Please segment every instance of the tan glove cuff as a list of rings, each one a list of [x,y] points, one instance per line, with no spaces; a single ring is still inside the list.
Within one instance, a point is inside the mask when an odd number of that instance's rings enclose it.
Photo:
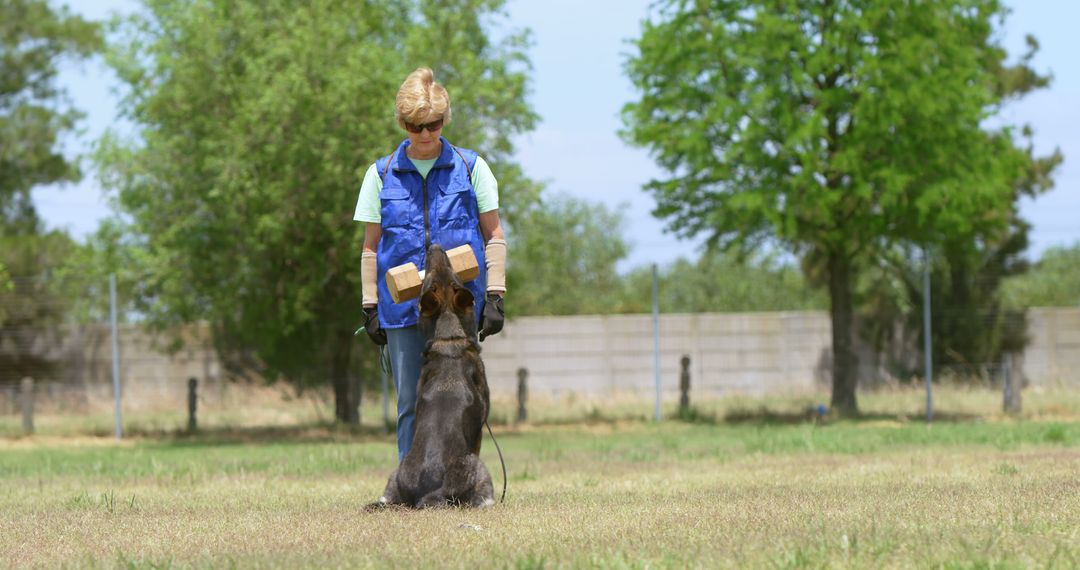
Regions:
[[[378,304],[377,271],[377,260],[375,252],[363,251],[361,258],[361,276],[362,298],[362,305],[366,306]]]
[[[487,291],[502,292],[506,292],[505,279],[505,274],[507,251],[507,245],[505,240],[501,239],[492,239],[485,245],[485,252],[487,275]]]

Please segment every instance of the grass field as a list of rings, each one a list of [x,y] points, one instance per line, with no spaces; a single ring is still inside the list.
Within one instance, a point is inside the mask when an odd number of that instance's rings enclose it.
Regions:
[[[999,396],[978,390],[941,391],[943,420],[928,426],[918,418],[920,393],[910,390],[862,398],[869,419],[818,424],[802,419],[810,396],[781,400],[730,399],[702,404],[694,422],[666,421],[659,425],[633,418],[639,411],[607,412],[591,403],[536,411],[538,425],[497,428],[509,471],[507,502],[485,511],[454,510],[362,512],[362,506],[378,497],[396,458],[393,441],[379,425],[350,430],[303,423],[281,428],[221,424],[195,436],[152,428],[152,421],[125,442],[83,435],[57,417],[42,436],[0,438],[0,565],[54,567],[339,567],[442,568],[925,567],[970,568],[1080,567],[1080,418],[1073,393],[1025,394],[1026,415],[1018,420],[998,416]],[[502,479],[494,448],[488,439],[482,453],[500,492]],[[565,410],[580,408],[584,421],[572,421]]]

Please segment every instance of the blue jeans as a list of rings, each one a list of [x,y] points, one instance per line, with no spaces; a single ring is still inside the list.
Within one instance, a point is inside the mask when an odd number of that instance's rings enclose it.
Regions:
[[[416,325],[404,328],[386,329],[388,344],[388,350],[397,397],[397,440],[400,463],[411,447],[415,429],[414,424],[416,408],[418,383],[423,359],[422,355],[425,344],[424,338]]]

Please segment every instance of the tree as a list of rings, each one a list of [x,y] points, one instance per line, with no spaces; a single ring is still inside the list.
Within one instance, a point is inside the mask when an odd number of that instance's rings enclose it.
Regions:
[[[65,58],[88,58],[100,48],[101,41],[97,25],[71,15],[66,8],[55,10],[42,0],[1,0],[0,5],[0,181],[0,369],[8,375],[0,380],[17,382],[24,374],[44,379],[54,368],[43,346],[58,340],[56,326],[62,321],[70,301],[63,293],[62,267],[76,245],[61,231],[45,232],[33,205],[31,191],[41,185],[78,181],[81,174],[76,160],[64,156],[59,147],[61,137],[73,131],[82,114],[69,106],[64,90],[55,83],[59,63]]]
[[[78,245],[64,232],[55,230],[49,232],[39,231],[9,235],[0,234],[0,251],[11,274],[6,285],[0,285],[0,384],[15,384],[28,375],[42,382],[54,376],[59,369],[52,349],[62,342],[61,325],[65,323],[76,298],[70,294],[80,282],[79,277],[65,270],[71,259],[77,255]]]
[[[971,232],[953,234],[932,251],[931,275],[932,303],[931,331],[934,368],[958,371],[969,377],[983,375],[987,365],[1001,362],[1005,353],[1021,352],[1027,341],[1024,308],[1006,306],[1000,286],[1012,276],[1024,273],[1029,266],[1023,255],[1027,248],[1030,225],[1020,218],[1020,198],[1033,199],[1053,186],[1052,175],[1063,159],[1059,150],[1042,157],[1035,157],[1030,126],[1024,125],[1016,142],[1024,144],[1013,151],[1022,167],[1021,176],[1015,183],[1011,203],[1006,211],[1007,226],[973,227]],[[902,288],[891,287],[880,279],[871,279],[859,290],[860,310],[879,347],[894,340],[895,325],[902,324],[901,335],[919,339],[919,346],[923,345],[923,253],[910,248],[894,247],[896,254],[879,257],[872,273],[891,282],[897,278],[904,283]],[[1014,64],[995,57],[989,61],[994,92],[1005,102],[1017,99],[1032,91],[1049,86],[1050,76],[1038,74],[1031,66],[1039,45],[1033,36],[1027,36],[1028,49]],[[901,371],[902,375],[923,375],[921,368]],[[987,131],[987,137],[1007,137],[1010,133]],[[887,300],[888,296],[898,293],[903,299]]]
[[[1026,321],[1024,312],[1003,305],[1000,285],[1010,276],[1025,271],[1027,263],[1022,255],[1027,246],[1027,224],[1015,217],[1014,228],[988,235],[959,236],[934,249],[930,256],[932,364],[937,378],[942,378],[941,371],[957,372],[966,378],[983,377],[991,366],[1002,361],[1004,354],[1021,352],[1026,344]],[[893,375],[903,380],[924,376],[924,361],[910,353],[924,347],[924,270],[927,259],[918,248],[896,247],[865,268],[856,289],[863,335],[883,356]],[[890,348],[908,346],[911,350]]]
[[[31,198],[31,190],[38,185],[78,181],[80,174],[77,163],[64,157],[57,145],[60,136],[74,129],[81,113],[67,106],[66,93],[56,85],[57,65],[63,57],[87,58],[100,48],[100,37],[97,25],[70,14],[66,8],[54,11],[45,0],[3,0],[0,4],[0,56],[3,72],[0,82],[0,217],[5,235],[37,231],[37,218]]]
[[[509,34],[499,43],[492,43],[482,22],[495,17],[503,2],[489,0],[344,2],[328,0],[301,3],[278,0],[146,0],[145,11],[120,24],[110,62],[128,91],[122,107],[139,132],[133,141],[110,135],[102,142],[98,162],[128,224],[122,234],[127,243],[141,248],[137,293],[149,322],[159,327],[209,320],[222,356],[237,370],[252,370],[267,378],[283,377],[302,386],[332,380],[338,420],[358,422],[359,389],[353,371],[359,362],[374,363],[374,348],[352,336],[360,321],[359,263],[363,226],[351,220],[361,177],[371,161],[392,151],[402,136],[393,119],[393,100],[402,79],[417,66],[430,65],[453,96],[454,120],[446,129],[447,138],[485,154],[501,180],[507,209],[513,212],[516,198],[536,191],[509,160],[512,136],[531,127],[536,118],[523,98],[527,87],[522,34]]]
[[[774,256],[761,256],[743,260],[731,253],[709,248],[694,262],[682,259],[658,270],[658,293],[661,310],[674,313],[820,310],[827,307],[827,300],[817,291],[809,287],[797,268],[779,263]],[[647,312],[651,311],[652,285],[652,272],[650,268],[638,268],[629,272],[625,279],[626,285],[619,307],[620,312]]]
[[[1059,150],[1042,157],[1035,157],[1031,128],[1025,124],[1020,131],[1025,146],[1012,149],[1021,168],[1006,214],[1008,222],[1005,226],[977,227],[970,233],[951,236],[940,245],[932,271],[932,299],[937,299],[931,326],[934,366],[960,371],[969,376],[982,375],[987,364],[1002,362],[1005,353],[1021,353],[1027,343],[1026,312],[1005,305],[1001,285],[1011,276],[1025,273],[1029,265],[1023,255],[1027,248],[1030,224],[1020,218],[1020,199],[1032,199],[1053,187],[1052,174],[1064,159]],[[1017,99],[1049,85],[1051,77],[1039,74],[1031,65],[1039,46],[1035,38],[1029,35],[1026,39],[1028,49],[1015,64],[1006,64],[1004,56],[989,61],[995,94],[1005,102]],[[918,313],[922,312],[923,299],[922,286],[908,288]],[[917,325],[909,320],[909,328],[922,332],[921,316]],[[1006,137],[1011,133],[989,132],[988,137]]]
[[[1007,278],[1004,287],[1004,295],[1008,308],[1021,310],[1032,307],[1080,307],[1080,242],[1070,247],[1052,247],[1047,249],[1038,261],[1027,273]]]
[[[512,315],[557,315],[606,313],[615,308],[622,282],[615,267],[628,254],[628,247],[621,236],[624,222],[621,212],[567,196],[557,195],[542,200],[518,216],[513,228],[514,239],[509,240],[508,287],[512,304],[507,308]]]
[[[987,137],[981,126],[1001,99],[993,90],[993,65],[1005,56],[994,40],[992,25],[1004,15],[999,2],[975,0],[879,0],[862,2],[775,0],[660,1],[657,21],[645,23],[626,71],[642,96],[624,108],[625,139],[649,149],[668,176],[646,185],[657,201],[655,213],[678,235],[707,234],[713,244],[747,250],[772,240],[798,255],[819,257],[829,292],[833,355],[832,408],[841,415],[857,415],[855,354],[853,348],[854,284],[861,266],[898,243],[931,245],[979,227],[1004,227],[1020,165],[1009,137]]]

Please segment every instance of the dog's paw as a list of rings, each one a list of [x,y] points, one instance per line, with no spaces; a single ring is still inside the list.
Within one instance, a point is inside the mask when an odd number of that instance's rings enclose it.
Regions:
[[[484,509],[494,506],[495,502],[493,498],[485,498],[483,502],[479,505],[478,506],[479,508]]]
[[[393,508],[397,506],[390,502],[388,498],[382,495],[377,501],[366,505],[363,510],[366,512],[375,512]]]

